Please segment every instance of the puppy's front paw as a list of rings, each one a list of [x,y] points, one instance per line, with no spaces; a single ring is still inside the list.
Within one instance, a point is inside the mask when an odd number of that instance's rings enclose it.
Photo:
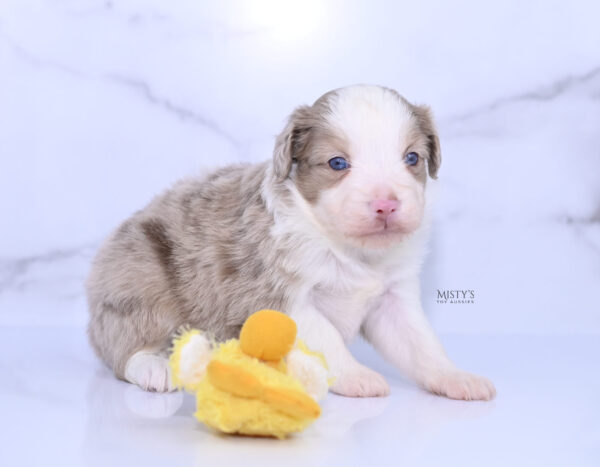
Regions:
[[[337,394],[350,397],[376,397],[387,396],[390,391],[388,384],[382,375],[366,367],[361,366],[354,369],[349,370],[338,377],[331,388],[331,391]]]
[[[167,359],[160,355],[144,352],[137,352],[128,360],[125,371],[125,379],[147,391],[156,392],[169,392],[174,390],[171,379],[170,367]]]
[[[492,400],[496,395],[496,390],[492,382],[486,378],[468,373],[460,370],[453,370],[455,371],[442,372],[426,381],[424,385],[425,389],[435,394],[445,396],[452,399],[465,400]]]

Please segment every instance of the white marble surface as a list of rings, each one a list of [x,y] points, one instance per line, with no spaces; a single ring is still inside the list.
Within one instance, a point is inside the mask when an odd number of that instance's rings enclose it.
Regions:
[[[181,459],[258,454],[268,445],[275,460],[288,455],[287,445],[298,458],[333,458],[336,448],[358,459],[402,445],[401,458],[409,464],[437,464],[445,457],[488,465],[527,464],[565,465],[569,459],[598,460],[598,343],[600,332],[600,32],[597,23],[600,7],[593,1],[404,2],[278,1],[3,0],[0,5],[0,340],[2,359],[2,437],[15,437],[7,454],[24,461],[62,455],[71,464],[93,463],[115,449],[125,457],[136,455],[127,446],[149,446],[140,455],[159,460],[158,448]],[[111,229],[177,178],[221,163],[267,159],[287,114],[298,104],[308,103],[327,90],[359,81],[393,86],[414,102],[431,104],[438,121],[443,151],[435,231],[423,279],[423,300],[437,330],[448,335],[458,361],[495,377],[501,393],[496,403],[470,405],[435,399],[399,383],[388,401],[327,401],[347,414],[377,414],[335,434],[315,430],[298,440],[281,445],[209,437],[189,419],[190,404],[186,401],[173,418],[154,420],[133,414],[142,395],[110,378],[87,350],[82,329],[87,319],[82,286],[94,250]],[[437,304],[436,289],[474,289],[477,296],[473,305]],[[168,398],[148,398],[149,404],[168,404]],[[42,341],[21,347],[33,337]],[[28,450],[33,439],[41,447]],[[371,358],[361,346],[360,357]]]
[[[599,9],[594,2],[548,2],[538,7],[517,2],[422,2],[409,7],[391,2],[287,2],[195,2],[63,0],[32,1],[4,0],[0,5],[0,212],[3,220],[0,253],[0,320],[9,324],[83,324],[86,319],[81,285],[92,253],[111,228],[176,179],[211,165],[270,157],[274,137],[295,105],[310,102],[328,89],[356,82],[373,82],[394,87],[414,101],[431,104],[439,122],[443,151],[436,229],[424,279],[424,300],[437,328],[449,332],[599,333],[600,317],[594,303],[600,280],[600,33],[594,22]],[[437,305],[436,289],[474,289],[478,298],[473,306]]]
[[[0,329],[0,360],[3,382],[0,392],[0,435],[2,440],[1,465],[119,466],[124,465],[171,466],[307,466],[398,465],[419,466],[459,465],[470,466],[597,466],[600,458],[599,379],[597,365],[600,342],[593,336],[501,336],[444,336],[446,347],[465,367],[485,373],[495,381],[499,392],[493,403],[453,401],[428,394],[403,381],[370,350],[358,344],[355,349],[367,363],[387,376],[393,393],[387,398],[353,399],[329,395],[323,403],[323,416],[303,433],[284,441],[216,435],[193,420],[194,402],[192,395],[146,393],[134,386],[115,380],[106,368],[100,367],[89,349],[81,328],[4,327]]]

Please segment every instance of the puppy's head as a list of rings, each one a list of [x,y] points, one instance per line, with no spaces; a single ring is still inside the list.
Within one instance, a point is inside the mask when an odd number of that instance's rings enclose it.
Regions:
[[[438,137],[428,109],[412,105],[394,91],[383,87],[358,85],[332,91],[322,96],[311,106],[298,107],[291,115],[287,125],[277,139],[274,154],[274,174],[279,181],[291,180],[304,199],[317,222],[332,236],[340,241],[365,247],[385,248],[397,242],[418,228],[423,218],[425,201],[424,192],[427,175],[436,178],[441,159]]]

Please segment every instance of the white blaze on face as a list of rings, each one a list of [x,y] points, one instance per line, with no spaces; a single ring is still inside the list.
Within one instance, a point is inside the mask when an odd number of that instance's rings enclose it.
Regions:
[[[424,156],[427,150],[425,136],[419,134],[417,123],[409,107],[392,92],[376,86],[354,86],[340,90],[331,103],[332,114],[326,119],[347,143],[346,154],[331,154],[331,158],[338,155],[348,159],[351,165],[348,175],[338,184],[331,188],[324,190],[314,208],[316,217],[331,231],[343,237],[353,239],[363,245],[386,246],[413,231],[420,225],[423,215],[426,166],[424,159],[419,161],[420,168],[409,168],[403,159],[407,152],[416,152]],[[393,214],[384,220],[376,212],[372,204],[377,200],[397,200],[398,204]]]

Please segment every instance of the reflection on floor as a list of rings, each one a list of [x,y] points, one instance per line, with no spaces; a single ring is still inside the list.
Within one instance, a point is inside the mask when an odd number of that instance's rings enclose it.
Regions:
[[[194,397],[184,393],[151,394],[118,380],[98,362],[87,345],[83,328],[4,327],[0,329],[0,362],[4,376],[1,403],[3,436],[7,442],[2,454],[13,465],[40,465],[59,460],[61,465],[219,465],[282,465],[363,465],[369,462],[389,465],[599,465],[600,425],[598,418],[600,385],[596,357],[600,352],[600,341],[594,337],[570,337],[492,336],[487,338],[446,336],[444,340],[452,357],[467,369],[485,374],[495,381],[500,395],[491,403],[453,401],[427,394],[402,379],[362,342],[352,348],[359,359],[387,375],[393,391],[389,398],[353,399],[329,395],[323,404],[323,417],[303,433],[285,441],[219,435],[198,424],[193,417]]]

